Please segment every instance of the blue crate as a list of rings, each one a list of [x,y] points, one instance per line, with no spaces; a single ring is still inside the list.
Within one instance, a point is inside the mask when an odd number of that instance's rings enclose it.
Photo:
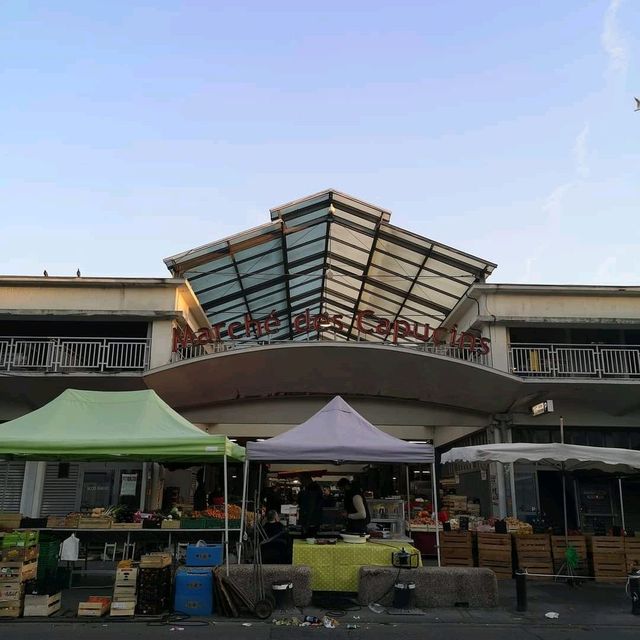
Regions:
[[[190,545],[186,549],[186,565],[192,567],[211,567],[220,566],[223,562],[223,545],[209,544],[205,546]]]
[[[175,589],[174,608],[175,612],[195,616],[199,615],[204,616],[214,614],[213,574],[211,569],[201,568],[182,567],[177,570],[175,580]]]

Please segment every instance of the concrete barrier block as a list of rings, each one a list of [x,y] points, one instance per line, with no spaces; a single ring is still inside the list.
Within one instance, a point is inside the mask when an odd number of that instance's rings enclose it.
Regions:
[[[391,605],[393,597],[393,585],[397,582],[412,582],[416,583],[415,598],[415,606],[419,608],[443,608],[463,605],[475,608],[489,608],[498,606],[498,588],[496,576],[491,570],[484,568],[446,567],[423,567],[402,571],[398,575],[398,568],[373,566],[360,568],[358,601],[364,606],[372,602],[378,602],[386,606]]]
[[[274,582],[289,581],[293,583],[293,599],[296,607],[305,607],[310,605],[312,596],[311,583],[311,570],[309,566],[275,565],[263,565],[263,574],[266,593],[271,593],[271,587]],[[229,577],[251,598],[255,598],[255,582],[253,565],[237,565],[230,565]]]

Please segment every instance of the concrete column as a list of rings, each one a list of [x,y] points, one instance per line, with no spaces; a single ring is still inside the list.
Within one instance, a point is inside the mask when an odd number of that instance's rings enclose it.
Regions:
[[[484,337],[488,337],[491,342],[491,356],[493,368],[506,372],[510,372],[509,355],[508,331],[506,327],[498,325],[491,325],[483,331]],[[488,331],[486,335],[484,333]]]
[[[42,503],[43,489],[46,470],[46,462],[26,462],[25,468],[20,507],[20,511],[24,516],[35,518],[40,516],[40,511]]]
[[[173,335],[172,333],[173,323],[169,320],[160,320],[152,322],[151,333],[151,342],[150,365],[151,369],[169,364],[171,359],[172,339]]]
[[[498,498],[498,517],[502,519],[506,517],[507,513],[506,502],[506,490],[504,473],[504,469],[502,463],[493,463],[494,471],[496,479]],[[493,431],[493,440],[495,444],[501,443],[501,436],[498,429],[494,428]]]

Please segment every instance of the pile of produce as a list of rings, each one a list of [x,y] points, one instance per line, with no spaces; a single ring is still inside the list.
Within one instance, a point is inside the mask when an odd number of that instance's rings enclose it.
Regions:
[[[224,506],[220,506],[218,507],[211,507],[205,510],[192,512],[192,518],[210,518],[218,520],[225,520],[225,515]],[[240,520],[241,516],[241,507],[234,505],[228,505],[227,509],[228,513],[228,518],[231,520]]]

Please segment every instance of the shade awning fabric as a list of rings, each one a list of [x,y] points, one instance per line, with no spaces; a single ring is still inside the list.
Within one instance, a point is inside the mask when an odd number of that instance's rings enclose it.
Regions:
[[[640,451],[625,449],[562,444],[558,443],[542,444],[520,443],[505,443],[453,448],[441,456],[441,464],[460,462],[469,463],[489,462],[512,463],[538,463],[556,465],[564,463],[566,469],[571,471],[582,470],[598,470],[613,473],[634,473],[640,471]]]
[[[122,460],[137,460],[157,462],[187,462],[202,463],[222,460],[225,453],[231,460],[244,461],[244,449],[222,436],[208,435],[178,414],[152,390],[108,392],[67,389],[51,402],[28,414],[0,425],[0,459],[105,461]]]
[[[331,402],[305,422],[282,434],[262,442],[247,442],[247,458],[252,461],[321,462],[338,462],[432,463],[434,459],[433,445],[409,443],[385,433],[370,423],[340,397],[336,396]]]

